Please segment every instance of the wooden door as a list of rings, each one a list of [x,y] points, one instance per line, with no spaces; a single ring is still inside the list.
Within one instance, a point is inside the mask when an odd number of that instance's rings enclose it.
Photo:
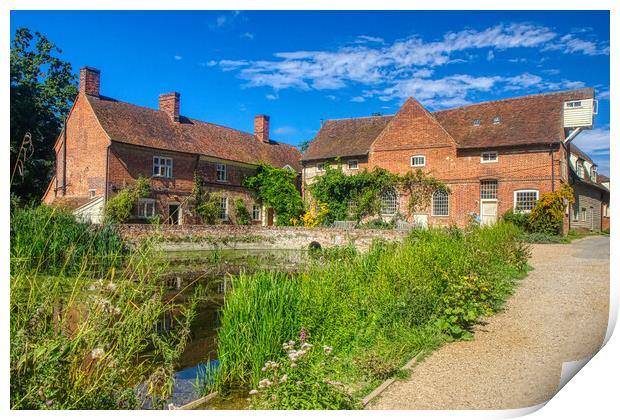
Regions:
[[[497,219],[497,201],[493,200],[494,201],[481,201],[481,215],[480,219],[481,221],[481,225],[492,225],[496,223]]]

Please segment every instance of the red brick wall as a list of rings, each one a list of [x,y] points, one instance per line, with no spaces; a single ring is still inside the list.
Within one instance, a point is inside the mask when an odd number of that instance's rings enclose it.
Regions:
[[[66,131],[67,144],[66,149],[67,160],[66,171],[66,196],[88,196],[90,190],[95,190],[95,196],[103,196],[105,188],[106,160],[106,149],[109,143],[108,137],[99,124],[89,103],[83,94],[79,94],[67,120]],[[57,186],[53,184],[49,191],[49,195],[53,196],[56,188],[56,196],[63,196],[63,191],[59,188],[62,187],[64,143],[64,137],[62,132],[55,147],[56,157],[56,172]],[[46,202],[50,198],[46,197]]]

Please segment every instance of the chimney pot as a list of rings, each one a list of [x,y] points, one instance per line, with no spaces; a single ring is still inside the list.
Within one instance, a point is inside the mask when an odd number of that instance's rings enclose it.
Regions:
[[[164,112],[168,114],[173,121],[178,122],[180,115],[180,93],[176,92],[172,92],[159,95],[159,109]]]
[[[100,94],[100,70],[90,67],[81,67],[80,72],[79,90],[81,94],[82,93],[98,97]]]
[[[264,143],[269,143],[269,116],[265,115],[256,115],[254,119],[254,133],[258,140]]]

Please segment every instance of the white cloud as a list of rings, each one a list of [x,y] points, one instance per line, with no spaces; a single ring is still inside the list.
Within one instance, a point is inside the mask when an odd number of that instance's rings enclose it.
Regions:
[[[334,95],[327,95],[326,98],[330,100],[334,101],[338,98]]]
[[[604,90],[603,90],[597,94],[597,98],[603,100],[609,100],[610,98],[610,90],[608,89]]]
[[[277,128],[274,131],[275,134],[284,135],[289,135],[297,133],[297,129],[293,127],[285,126]]]
[[[209,23],[209,29],[221,29],[230,27],[237,18],[241,13],[240,11],[234,11],[227,14],[223,14],[216,17],[215,20]]]
[[[351,98],[351,102],[353,102],[360,103],[365,102],[366,99],[362,96],[358,96]]]
[[[461,62],[469,63],[485,56],[475,52],[482,49],[487,51],[486,59],[494,60],[496,51],[505,51],[509,49],[528,48],[540,50],[557,50],[564,53],[592,54],[594,50],[601,51],[601,46],[593,41],[584,41],[571,34],[562,36],[548,27],[526,23],[498,24],[482,30],[469,29],[445,34],[437,40],[428,41],[416,36],[398,40],[390,44],[376,37],[361,34],[353,45],[349,44],[331,51],[292,51],[275,53],[272,59],[251,61],[241,60],[222,60],[218,63],[223,71],[236,71],[238,76],[245,81],[244,87],[267,86],[276,91],[289,88],[304,90],[336,90],[356,84],[364,87],[363,95],[351,99],[360,102],[376,96],[383,101],[411,96],[427,101],[426,105],[443,106],[469,103],[471,94],[495,89],[506,90],[535,89],[539,90],[578,87],[584,86],[582,82],[566,80],[548,81],[537,75],[527,73],[508,76],[454,74],[431,80],[436,68],[449,66]],[[525,58],[515,57],[516,62],[525,62]]]
[[[365,35],[359,35],[354,42],[357,43],[378,43],[382,44],[385,42],[383,38]]]
[[[272,94],[269,94],[265,95],[266,99],[271,100],[276,100],[278,99],[278,95]]]
[[[246,32],[239,36],[242,38],[245,38],[251,40],[253,40],[255,36],[254,34],[249,32]]]
[[[174,55],[173,58],[178,61],[178,60],[182,60],[183,57],[179,55]]]

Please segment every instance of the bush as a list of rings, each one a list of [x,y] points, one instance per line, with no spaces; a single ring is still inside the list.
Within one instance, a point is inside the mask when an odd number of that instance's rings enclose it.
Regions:
[[[127,222],[131,216],[140,198],[147,198],[150,194],[150,187],[148,178],[140,176],[137,180],[135,186],[123,189],[107,201],[104,213],[106,222],[118,224]]]
[[[515,225],[521,229],[526,232],[531,230],[530,225],[529,218],[529,214],[524,212],[516,212],[512,209],[510,209],[503,214],[502,219],[506,222],[511,223]]]
[[[565,183],[560,190],[544,194],[539,199],[529,215],[529,223],[533,232],[544,233],[554,235],[558,235],[562,234],[562,226],[565,208],[565,201],[569,205],[575,202],[572,188]]]
[[[242,198],[235,199],[235,220],[236,224],[241,225],[251,225],[251,218],[250,214],[245,205],[245,203]]]

